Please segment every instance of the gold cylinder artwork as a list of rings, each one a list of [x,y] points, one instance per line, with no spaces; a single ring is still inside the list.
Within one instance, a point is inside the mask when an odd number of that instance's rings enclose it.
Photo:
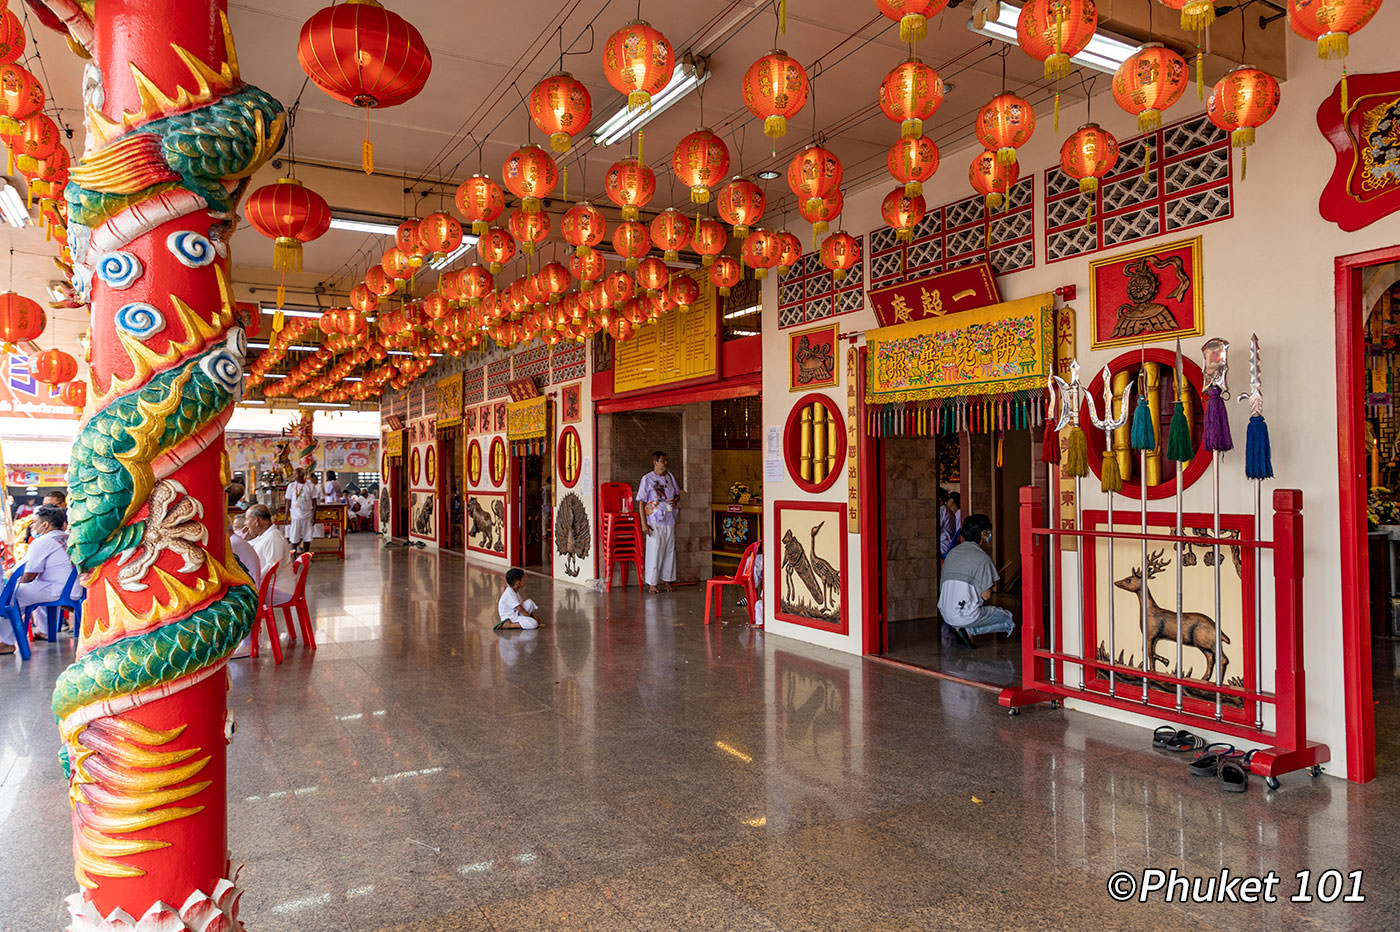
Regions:
[[[1166,433],[1161,427],[1162,419],[1161,388],[1162,366],[1157,363],[1145,363],[1145,390],[1149,405],[1156,443],[1155,448],[1147,453],[1146,462],[1146,480],[1149,485],[1157,485],[1163,481],[1163,462],[1165,457]]]
[[[837,432],[838,428],[836,415],[828,411],[827,424],[827,474],[837,468],[836,455],[838,444]]]
[[[813,440],[813,471],[812,482],[821,483],[826,477],[829,467],[827,448],[828,435],[827,430],[827,412],[825,406],[815,402],[810,407],[813,412],[812,422]]]
[[[799,472],[803,480],[809,482],[813,481],[812,449],[813,445],[812,426],[814,405],[810,405],[802,410],[799,437]]]
[[[1124,481],[1133,481],[1135,477],[1135,458],[1130,442],[1131,426],[1131,406],[1129,406],[1129,415],[1124,424],[1113,432],[1113,451],[1119,462],[1120,475]],[[1111,384],[1116,405],[1120,403],[1124,390],[1132,380],[1132,373],[1125,370],[1114,373]],[[1119,413],[1116,408],[1113,414]]]

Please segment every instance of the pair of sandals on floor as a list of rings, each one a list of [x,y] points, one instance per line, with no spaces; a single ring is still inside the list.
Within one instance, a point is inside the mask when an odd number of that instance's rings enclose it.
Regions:
[[[647,593],[656,594],[660,592],[669,592],[674,591],[674,586],[669,582],[662,582],[659,587],[652,585],[647,586]]]
[[[1247,790],[1250,759],[1254,752],[1239,751],[1233,745],[1223,742],[1210,743],[1188,731],[1176,729],[1170,726],[1161,726],[1154,731],[1153,740],[1154,747],[1177,753],[1191,752],[1193,756],[1186,766],[1192,776],[1217,778],[1223,792],[1242,793]]]

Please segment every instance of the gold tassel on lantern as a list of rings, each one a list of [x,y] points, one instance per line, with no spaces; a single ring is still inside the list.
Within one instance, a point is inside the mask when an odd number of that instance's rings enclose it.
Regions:
[[[568,201],[568,174],[567,165],[561,167],[561,199],[566,205]]]
[[[1057,88],[1054,98],[1053,113],[1053,131],[1058,133],[1058,129],[1060,110],[1060,93]]]
[[[1143,176],[1144,182],[1149,182],[1151,178],[1152,146],[1149,144],[1145,144],[1145,152]]]
[[[786,34],[786,24],[787,0],[779,0],[778,16],[779,22],[779,32],[782,36]]]
[[[643,152],[644,142],[644,132],[640,130],[636,133],[637,139],[637,148],[636,159],[639,164],[643,164],[644,162]]]
[[[1347,111],[1349,107],[1348,97],[1347,74],[1345,66],[1343,66],[1340,84],[1340,106],[1343,113]],[[1344,40],[1346,35],[1344,32],[1342,36]]]
[[[1195,73],[1196,87],[1199,100],[1204,100],[1203,67],[1203,51],[1200,45],[1198,45],[1195,61]]]
[[[369,108],[365,108],[366,120],[365,136],[362,145],[362,168],[365,174],[372,175],[374,167],[373,145],[369,136]]]
[[[927,35],[927,18],[921,14],[907,14],[900,19],[900,35],[901,41],[907,44],[923,40]]]

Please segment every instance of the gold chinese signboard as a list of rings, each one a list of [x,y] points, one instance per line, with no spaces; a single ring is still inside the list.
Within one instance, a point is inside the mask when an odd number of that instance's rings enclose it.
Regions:
[[[867,404],[879,404],[976,395],[996,395],[1044,387],[1054,364],[1054,298],[1049,293],[943,317],[877,329],[867,334]]]
[[[506,434],[509,440],[513,441],[539,439],[544,438],[548,431],[547,408],[547,396],[540,396],[523,401],[511,403],[507,406]]]
[[[848,499],[848,531],[852,534],[860,533],[859,438],[858,396],[859,374],[859,350],[854,346],[850,346],[847,351],[847,417],[846,421],[847,437]]]
[[[439,380],[437,386],[438,407],[437,412],[437,427],[449,427],[461,423],[463,408],[463,373],[458,373]]]
[[[615,394],[651,390],[677,383],[712,381],[718,377],[718,330],[714,289],[707,281],[701,281],[698,272],[688,272],[701,286],[701,297],[687,309],[679,308],[662,316],[659,320],[640,325],[630,338],[616,344],[614,364],[614,390]]]

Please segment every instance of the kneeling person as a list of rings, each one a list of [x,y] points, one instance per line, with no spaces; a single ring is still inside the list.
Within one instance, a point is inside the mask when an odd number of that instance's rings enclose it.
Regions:
[[[522,598],[525,572],[518,568],[510,568],[505,577],[507,586],[498,603],[498,621],[493,630],[512,629],[535,629],[541,627],[543,623],[536,617],[540,607],[532,600]]]
[[[938,607],[943,620],[951,627],[966,646],[972,645],[968,636],[989,633],[1010,633],[1016,628],[1012,614],[1004,608],[984,604],[993,586],[1000,578],[990,557],[980,545],[991,538],[992,523],[985,514],[978,513],[968,517],[962,525],[962,542],[950,550],[943,563]]]

